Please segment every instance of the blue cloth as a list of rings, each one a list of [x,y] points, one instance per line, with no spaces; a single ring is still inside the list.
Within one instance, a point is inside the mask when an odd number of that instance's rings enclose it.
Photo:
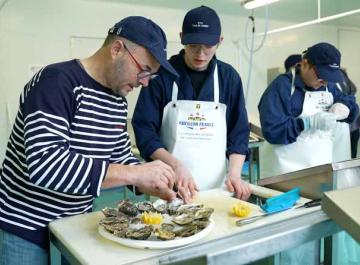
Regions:
[[[296,202],[300,199],[300,189],[301,188],[297,187],[285,193],[284,193],[267,199],[265,203],[261,205],[261,209],[265,211],[267,213],[272,213],[282,211],[289,209],[294,206]]]
[[[7,232],[0,229],[0,265],[45,265],[49,264],[49,256],[47,251],[35,244],[21,238],[13,234]]]
[[[214,101],[213,74],[216,62],[218,66],[220,90],[219,95],[220,102],[227,105],[226,117],[227,127],[227,155],[234,153],[246,155],[248,150],[248,145],[249,129],[241,79],[237,72],[230,65],[220,61],[214,57],[209,64],[209,75],[204,84],[197,98],[195,91],[192,87],[190,79],[187,72],[183,57],[185,52],[181,50],[180,54],[173,56],[169,61],[181,76],[176,82],[179,88],[178,99],[185,100]],[[171,101],[172,91],[174,79],[169,74],[164,71],[160,71],[158,77],[150,82],[149,88],[142,88],[137,102],[132,121],[133,126],[136,138],[136,142],[142,157],[149,160],[152,153],[159,148],[163,148],[159,134],[162,122],[163,110],[167,103]]]
[[[302,111],[305,91],[325,91],[326,87],[322,87],[317,90],[307,87],[301,79],[299,73],[300,69],[297,69],[294,84],[296,89],[291,97],[291,86],[292,76],[291,72],[280,75],[273,81],[265,91],[260,100],[258,107],[260,115],[260,119],[263,135],[268,142],[272,144],[289,144],[295,142],[299,134],[303,131],[304,127],[302,119],[298,118]],[[333,83],[328,83],[328,91],[333,95],[334,103],[343,103],[350,109],[350,115],[344,122],[350,123],[354,120],[358,113],[358,107],[355,101],[355,97],[350,95],[346,95],[340,92]]]

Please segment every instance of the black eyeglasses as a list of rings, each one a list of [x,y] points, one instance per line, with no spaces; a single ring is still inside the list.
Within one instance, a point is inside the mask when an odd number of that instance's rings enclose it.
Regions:
[[[137,75],[137,79],[140,80],[145,78],[149,78],[151,80],[157,77],[159,75],[151,73],[149,70],[147,70],[143,69],[139,62],[138,62],[130,51],[124,43],[124,46],[127,51],[132,59],[136,65],[140,72]]]

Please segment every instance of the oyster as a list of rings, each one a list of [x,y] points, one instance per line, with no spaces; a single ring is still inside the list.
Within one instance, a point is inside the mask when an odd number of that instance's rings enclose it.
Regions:
[[[198,210],[197,210],[194,216],[194,219],[209,219],[209,218],[214,211],[214,209],[212,208],[202,208]]]
[[[176,235],[175,234],[175,233],[170,230],[159,228],[157,228],[154,233],[157,238],[163,240],[170,240],[174,239]]]
[[[172,221],[177,224],[182,225],[188,224],[192,222],[194,220],[194,216],[191,214],[183,213],[183,214],[175,216],[176,217],[173,217]]]
[[[184,226],[183,226],[179,228],[174,230],[175,235],[181,237],[188,237],[193,235],[197,233],[198,231],[198,229],[196,225],[190,225],[192,224]]]
[[[136,218],[132,218],[130,221],[130,224],[138,224],[142,223],[142,220],[138,217],[134,217]]]
[[[131,202],[128,200],[123,200],[118,203],[118,211],[119,211],[129,216],[133,217],[137,215],[138,211],[137,207]]]
[[[167,211],[167,202],[165,200],[159,199],[157,200],[153,203],[153,207],[157,212],[162,213],[166,213]]]
[[[105,208],[101,210],[105,217],[116,217],[125,216],[125,214],[121,212],[117,211],[119,210],[115,208],[111,208],[105,207]]]
[[[112,233],[113,233],[118,230],[124,230],[126,231],[129,225],[128,223],[114,223],[112,224],[102,224],[103,227],[108,231]]]
[[[178,208],[176,212],[178,213],[176,214],[189,213],[187,214],[191,213],[194,214],[204,206],[200,204],[185,204],[183,205],[182,205]]]
[[[125,238],[126,236],[127,229],[123,228],[125,229],[119,229],[114,231],[113,234],[118,237]]]
[[[173,231],[175,227],[173,224],[167,223],[162,223],[160,228],[163,230]]]
[[[116,217],[110,216],[111,217],[106,217],[100,220],[100,224],[106,224],[123,223],[128,223],[129,221],[129,219],[125,216],[120,216]]]
[[[192,224],[197,226],[197,228],[199,231],[204,229],[205,228],[209,225],[209,221],[207,220],[195,220]]]
[[[151,234],[153,230],[153,227],[151,226],[143,226],[145,227],[136,230],[134,229],[128,230],[126,233],[126,238],[129,238],[139,240],[146,240]]]
[[[137,205],[137,209],[141,212],[148,212],[153,211],[153,204],[149,201],[145,201],[143,202],[139,202]]]
[[[168,204],[168,210],[170,215],[172,215],[176,214],[177,211],[180,206],[184,204],[184,201],[182,199],[176,198],[169,203]]]

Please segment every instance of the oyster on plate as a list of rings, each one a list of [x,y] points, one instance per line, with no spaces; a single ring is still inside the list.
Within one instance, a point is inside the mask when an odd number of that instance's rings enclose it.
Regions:
[[[133,203],[128,200],[121,200],[118,204],[118,211],[123,213],[129,216],[134,217],[138,214],[138,209]]]
[[[159,239],[164,240],[171,240],[175,238],[176,236],[176,235],[173,231],[168,229],[156,228],[154,232],[155,236]]]
[[[126,232],[126,238],[134,239],[139,240],[145,240],[148,238],[149,238],[153,231],[153,227],[149,225],[150,226],[145,226],[139,229],[131,229]]]
[[[188,237],[193,235],[206,228],[209,224],[209,219],[214,210],[213,208],[206,208],[201,204],[186,204],[180,199],[176,199],[169,203],[161,199],[159,199],[154,202],[146,201],[135,204],[127,200],[123,200],[118,203],[118,208],[105,208],[101,211],[105,217],[98,222],[107,231],[118,237],[139,240],[154,240],[155,236],[159,240],[172,240],[178,237]],[[144,214],[151,215],[151,210],[157,212],[153,212],[161,217],[160,222],[151,224],[147,222],[142,218]]]
[[[159,199],[157,200],[153,203],[153,208],[158,212],[163,214],[167,212],[168,207],[168,203],[165,200]]]
[[[154,210],[153,205],[153,203],[149,201],[143,201],[145,202],[140,202],[136,205],[138,210],[141,212],[149,212]]]

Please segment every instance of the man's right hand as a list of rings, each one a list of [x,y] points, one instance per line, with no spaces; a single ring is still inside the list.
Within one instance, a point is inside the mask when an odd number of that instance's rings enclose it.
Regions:
[[[133,166],[128,167],[128,172],[132,185],[136,186],[140,192],[159,197],[165,200],[169,201],[173,200],[176,196],[176,194],[173,190],[175,179],[175,174],[171,167],[164,163],[158,160],[151,162]]]

